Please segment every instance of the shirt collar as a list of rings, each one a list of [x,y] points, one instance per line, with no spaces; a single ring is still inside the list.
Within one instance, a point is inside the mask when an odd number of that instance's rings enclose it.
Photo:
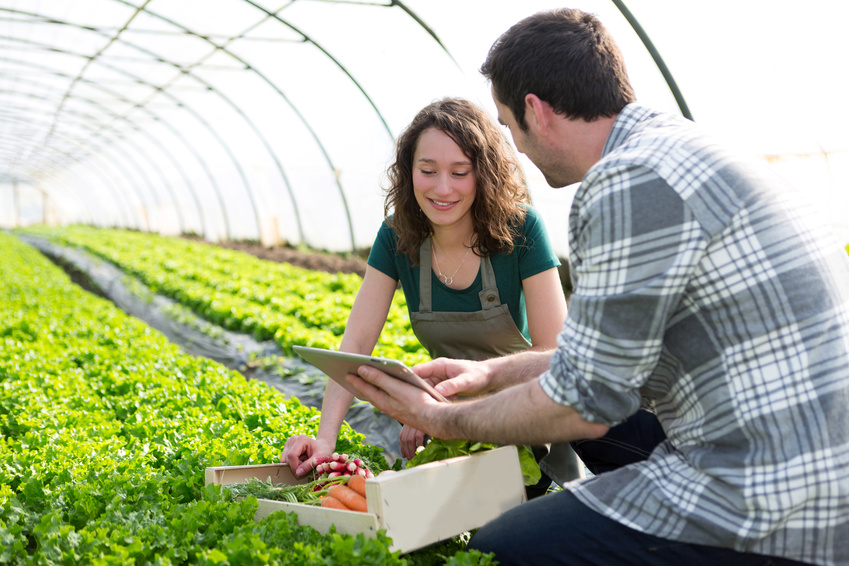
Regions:
[[[636,103],[630,103],[624,107],[617,117],[606,141],[602,153],[602,157],[613,151],[623,143],[638,124],[654,113],[652,110]]]

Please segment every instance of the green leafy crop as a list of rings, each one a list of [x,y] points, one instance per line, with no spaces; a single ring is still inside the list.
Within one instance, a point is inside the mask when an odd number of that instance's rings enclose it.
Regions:
[[[198,315],[227,329],[247,333],[259,340],[273,339],[289,354],[294,344],[338,349],[356,293],[363,280],[356,274],[332,274],[307,270],[287,264],[259,259],[244,253],[193,241],[125,230],[101,229],[83,226],[65,227],[34,227],[26,229],[26,233],[46,237],[63,244],[82,248],[112,263],[139,279],[154,291],[169,297],[191,309]],[[375,350],[377,355],[398,359],[411,366],[431,359],[412,333],[403,292],[397,291],[387,321]]]
[[[292,434],[317,432],[319,412],[207,359],[190,357],[149,327],[72,284],[67,276],[39,253],[10,236],[0,233],[0,522],[0,565],[58,564],[215,565],[284,564],[407,564],[407,559],[388,551],[388,539],[319,534],[309,527],[298,526],[296,516],[279,513],[255,523],[256,498],[234,501],[217,486],[205,486],[204,468],[212,466],[267,463],[278,460],[283,441]],[[380,448],[363,444],[363,437],[345,425],[337,448],[361,455],[377,474],[385,464]],[[454,563],[482,563],[489,558],[461,551]]]

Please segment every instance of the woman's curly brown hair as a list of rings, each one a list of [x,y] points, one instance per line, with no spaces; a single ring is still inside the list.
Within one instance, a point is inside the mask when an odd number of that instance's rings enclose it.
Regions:
[[[514,240],[524,219],[529,198],[527,187],[515,154],[501,130],[483,110],[467,100],[452,98],[446,98],[432,103],[420,111],[396,142],[396,159],[387,172],[390,184],[386,191],[384,213],[387,222],[393,229],[397,238],[398,252],[409,256],[413,265],[418,265],[418,251],[424,239],[432,233],[431,221],[421,212],[413,190],[413,159],[420,136],[426,129],[435,128],[449,136],[472,162],[476,181],[475,198],[471,208],[475,236],[472,250],[479,256],[512,252]]]

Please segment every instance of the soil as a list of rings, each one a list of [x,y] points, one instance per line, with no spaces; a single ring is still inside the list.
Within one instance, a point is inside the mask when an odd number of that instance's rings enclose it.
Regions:
[[[365,258],[352,253],[342,254],[300,250],[286,246],[268,248],[256,243],[228,241],[215,243],[215,245],[244,252],[263,259],[280,262],[284,262],[308,269],[325,271],[331,273],[343,272],[348,273],[355,273],[364,276],[367,263]],[[568,262],[561,258],[561,265],[558,270],[564,292],[568,300],[572,291]],[[205,241],[195,238],[191,238],[200,241]]]
[[[367,263],[365,259],[353,254],[336,254],[311,251],[304,251],[286,246],[273,247],[269,248],[256,243],[228,241],[229,242],[218,242],[214,245],[247,253],[262,259],[279,262],[284,262],[308,269],[324,271],[331,273],[355,273],[364,276]]]

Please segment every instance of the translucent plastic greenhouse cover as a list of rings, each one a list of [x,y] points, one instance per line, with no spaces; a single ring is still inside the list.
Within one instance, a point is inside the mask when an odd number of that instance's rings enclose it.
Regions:
[[[340,251],[370,246],[383,215],[384,171],[392,156],[393,140],[422,106],[444,96],[468,97],[495,115],[488,86],[477,71],[495,38],[523,16],[562,5],[553,1],[421,0],[387,1],[251,0],[0,0],[0,227],[45,221],[135,228],[168,234],[195,233],[212,240],[247,239]],[[848,79],[842,68],[849,44],[843,29],[849,10],[843,2],[815,0],[804,5],[783,1],[577,0],[571,5],[597,14],[621,43],[640,102],[662,109],[684,113],[746,151],[764,156],[825,205],[825,221],[842,230],[847,225],[849,118],[841,110]],[[561,258],[567,256],[566,221],[573,188],[550,190],[532,163],[522,160],[535,204],[540,208]]]

